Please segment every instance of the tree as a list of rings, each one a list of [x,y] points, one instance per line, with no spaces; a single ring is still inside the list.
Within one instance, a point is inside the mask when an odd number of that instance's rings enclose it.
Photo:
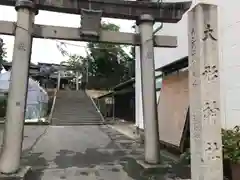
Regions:
[[[133,75],[130,72],[130,64],[133,64],[133,59],[134,59],[132,54],[127,54],[124,49],[125,46],[113,44],[99,43],[88,42],[86,49],[86,53],[87,53],[86,57],[75,55],[77,54],[72,54],[66,51],[66,46],[63,43],[57,46],[63,56],[68,56],[68,60],[64,64],[79,70],[84,74],[88,73],[88,76],[93,77],[97,79],[107,79],[113,83],[108,86],[113,86],[119,83],[128,79]],[[102,29],[110,31],[119,31],[120,27],[114,24],[110,23],[102,23]],[[65,46],[65,50],[64,47]]]
[[[109,78],[110,77],[114,79],[117,84],[129,78],[128,69],[128,67],[129,63],[133,61],[133,57],[132,56],[127,54],[124,50],[124,46],[112,44],[101,43],[97,43],[89,42],[87,46],[89,52],[87,57],[89,64],[89,74],[93,76]],[[119,32],[120,28],[120,27],[114,24],[110,23],[103,23],[102,25],[102,29],[110,31],[115,31]]]
[[[83,69],[83,67],[84,57],[80,56],[76,54],[72,54],[67,51],[66,48],[66,44],[65,44],[62,42],[60,42],[57,46],[58,50],[60,51],[63,56],[67,56],[69,58],[65,61],[62,61],[60,64],[68,67],[69,70],[78,71],[82,71]]]
[[[84,58],[81,56],[79,56],[75,54],[71,55],[70,55],[68,60],[66,61],[61,62],[61,64],[67,66],[69,70],[82,71],[83,69],[82,61],[84,61]]]
[[[0,38],[0,73],[2,69],[2,66],[3,62],[6,62],[5,57],[6,59],[6,52],[7,54],[6,49],[4,46],[5,44],[2,38]]]

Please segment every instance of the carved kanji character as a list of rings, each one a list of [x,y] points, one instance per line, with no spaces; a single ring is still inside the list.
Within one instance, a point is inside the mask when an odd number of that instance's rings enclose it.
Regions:
[[[205,41],[210,37],[212,40],[217,41],[217,39],[212,35],[213,31],[213,29],[212,29],[210,24],[207,24],[205,30],[204,31],[205,37],[201,40]]]

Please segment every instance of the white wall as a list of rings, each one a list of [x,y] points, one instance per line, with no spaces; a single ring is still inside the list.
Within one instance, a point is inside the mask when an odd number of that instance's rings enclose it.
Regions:
[[[141,77],[140,60],[140,48],[136,48],[136,52],[135,71],[135,109],[136,107],[135,114],[135,125],[141,129],[143,129],[144,128],[143,119],[142,100],[141,93],[142,93],[141,82]],[[138,29],[135,30],[138,31]]]
[[[227,128],[231,128],[240,123],[240,80],[238,80],[240,76],[240,38],[239,34],[240,30],[240,13],[239,9],[240,5],[240,0],[233,0],[229,1],[223,0],[193,0],[192,9],[198,2],[213,3],[219,5],[219,33],[220,61],[221,83],[222,92],[221,90],[222,122],[223,127]],[[155,66],[156,68],[160,67],[185,56],[188,55],[187,22],[187,14],[185,14],[180,22],[176,24],[164,24],[163,29],[157,34],[166,35],[178,36],[178,47],[173,49],[169,48],[155,48]],[[140,76],[141,76],[139,63],[140,57],[138,54],[136,57],[136,125],[143,129],[143,124],[141,100],[141,91]],[[165,0],[165,2],[175,2],[178,0]],[[137,46],[136,50],[137,54],[139,52],[139,48]],[[159,22],[153,27],[159,26]]]

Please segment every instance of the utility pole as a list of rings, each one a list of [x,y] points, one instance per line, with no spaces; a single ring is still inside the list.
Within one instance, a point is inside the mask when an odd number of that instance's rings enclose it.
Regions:
[[[14,173],[18,171],[20,167],[20,159],[22,148],[24,126],[25,114],[25,110],[27,94],[28,86],[28,75],[30,59],[32,43],[32,36],[34,21],[34,17],[37,12],[35,9],[35,6],[33,2],[29,0],[18,0],[16,3],[17,19],[17,23],[15,33],[15,37],[13,57],[10,86],[9,91],[9,95],[8,99],[6,121],[4,135],[4,139],[3,144],[4,144],[0,158],[0,172],[4,174],[9,174]]]
[[[88,84],[89,78],[89,60],[87,57],[86,71],[86,86]],[[87,52],[88,57],[91,57],[94,61],[94,59],[90,54],[88,51],[88,49],[86,49],[86,54]]]
[[[156,95],[155,88],[156,90],[155,79],[155,73],[154,56],[153,33],[153,28],[154,20],[152,16],[148,14],[140,15],[140,18],[138,22],[140,35],[141,39],[141,56],[140,60],[141,72],[142,95],[143,111],[143,119],[144,123],[145,141],[144,140],[145,148],[145,161],[150,164],[158,164],[160,161],[160,155],[159,138],[157,112],[156,99]]]

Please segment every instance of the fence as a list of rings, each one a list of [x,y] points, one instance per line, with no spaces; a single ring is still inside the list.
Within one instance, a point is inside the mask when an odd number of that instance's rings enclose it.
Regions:
[[[114,110],[113,105],[115,105],[107,100],[108,99],[110,99],[108,98],[113,99],[110,97],[106,97],[104,98],[94,98],[94,101],[101,113],[105,119],[111,117],[115,116],[114,115]]]
[[[28,103],[27,103],[26,107],[25,116],[25,120],[28,121],[38,121],[47,116],[49,106],[48,103],[44,103],[39,101],[40,102]],[[0,117],[4,117],[6,116],[7,104],[7,94],[5,93],[0,93]]]

